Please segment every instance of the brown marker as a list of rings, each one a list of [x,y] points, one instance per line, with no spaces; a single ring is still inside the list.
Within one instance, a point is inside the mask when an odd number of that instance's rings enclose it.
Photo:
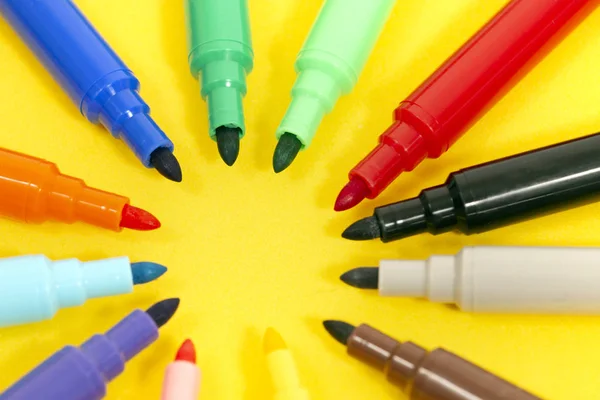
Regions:
[[[348,354],[374,367],[384,371],[388,380],[402,388],[409,396],[409,400],[540,400],[542,399],[529,393],[460,357],[441,348],[429,351],[411,342],[400,342],[365,324],[355,327],[344,322],[331,320],[324,322],[325,329],[339,342],[346,345]]]

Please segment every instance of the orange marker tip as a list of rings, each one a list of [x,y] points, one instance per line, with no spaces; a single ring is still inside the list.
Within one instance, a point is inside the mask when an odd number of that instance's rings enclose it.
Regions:
[[[195,364],[196,362],[196,354],[195,347],[191,339],[186,339],[180,347],[175,357],[175,361],[186,361]]]
[[[269,354],[278,350],[287,349],[287,345],[279,333],[273,328],[269,327],[265,332],[264,341],[263,346],[264,344],[264,353]]]
[[[122,218],[120,223],[120,227],[141,231],[146,231],[158,229],[161,225],[160,221],[153,215],[149,212],[139,208],[126,204],[122,211]]]

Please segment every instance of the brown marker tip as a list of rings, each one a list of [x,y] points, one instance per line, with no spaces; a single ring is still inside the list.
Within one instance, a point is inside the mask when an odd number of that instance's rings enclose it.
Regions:
[[[355,328],[354,326],[345,322],[336,320],[325,320],[323,323],[324,327],[330,335],[340,343],[346,345],[350,336]]]

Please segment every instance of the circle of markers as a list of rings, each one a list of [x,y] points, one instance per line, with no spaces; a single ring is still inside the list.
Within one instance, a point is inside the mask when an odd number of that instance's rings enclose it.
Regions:
[[[372,150],[353,168],[333,207],[340,212],[381,194],[402,172],[412,171],[423,159],[440,157],[495,100],[507,85],[547,43],[566,32],[567,23],[581,21],[592,9],[590,0],[529,0],[512,0],[396,108],[391,126],[380,137]],[[454,172],[444,184],[423,190],[419,196],[376,208],[374,214],[353,223],[341,234],[345,239],[393,241],[426,232],[436,235],[454,230],[467,234],[482,232],[595,200],[600,192],[600,136],[593,135]],[[377,267],[361,267],[344,273],[340,280],[356,288],[377,290],[384,296],[414,296],[451,304],[470,312],[583,313],[600,309],[596,294],[599,288],[588,250],[571,248],[484,247],[465,247],[457,256],[438,256],[425,261],[386,260]],[[52,75],[91,123],[99,124],[127,144],[143,166],[154,169],[171,181],[182,182],[182,170],[173,152],[174,145],[149,114],[151,110],[140,95],[140,82],[71,0],[0,0],[0,13]],[[297,58],[292,100],[275,134],[278,140],[272,160],[275,173],[285,171],[302,150],[308,150],[324,116],[334,108],[337,100],[353,88],[393,8],[395,0],[326,0]],[[199,80],[208,109],[209,132],[224,163],[234,165],[246,130],[242,103],[247,90],[246,79],[253,69],[253,52],[246,0],[185,0],[190,72]],[[9,326],[49,319],[61,308],[82,304],[88,298],[132,292],[133,286],[157,280],[167,269],[153,262],[132,262],[126,257],[84,262],[75,259],[52,261],[43,256],[21,256],[0,262],[0,294],[11,301],[0,302],[0,325]],[[126,362],[154,342],[179,305],[179,298],[164,299],[145,310],[134,310],[106,332],[91,337],[82,344],[60,349],[0,395],[0,400],[85,400],[105,397],[107,384],[124,370]],[[440,347],[430,351],[412,342],[401,342],[364,323],[357,326],[338,320],[326,320],[323,327],[356,358],[378,368],[413,399],[501,399],[528,400],[540,398]],[[89,187],[79,179],[62,174],[54,163],[0,148],[0,213],[32,224],[52,220],[68,223],[79,221],[116,231],[158,229],[161,223],[151,213],[131,205],[127,197]],[[277,331],[270,327],[265,333],[264,349],[279,398],[304,399],[311,397],[298,376],[290,351]],[[189,400],[199,398],[200,378],[193,342],[185,340],[165,373],[162,400]],[[512,285],[509,277],[518,277],[519,285]],[[570,286],[560,277],[569,273]]]

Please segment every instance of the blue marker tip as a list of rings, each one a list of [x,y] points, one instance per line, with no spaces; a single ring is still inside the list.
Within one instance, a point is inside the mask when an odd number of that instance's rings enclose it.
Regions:
[[[134,285],[144,284],[152,281],[158,278],[164,274],[168,269],[164,266],[156,263],[150,262],[139,262],[131,264],[131,268],[133,279]]]

